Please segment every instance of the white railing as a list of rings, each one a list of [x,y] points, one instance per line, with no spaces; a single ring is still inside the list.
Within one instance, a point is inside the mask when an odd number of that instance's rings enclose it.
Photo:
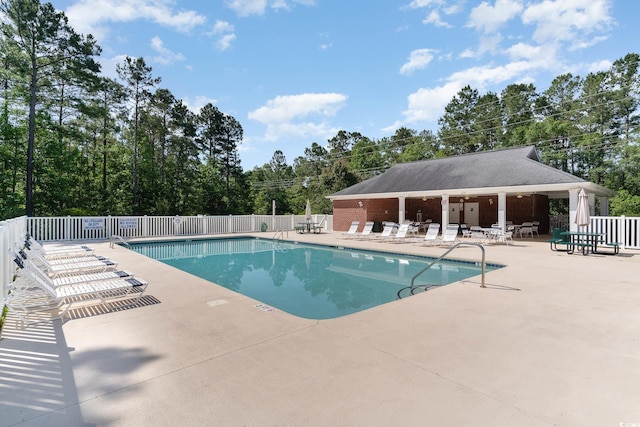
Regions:
[[[591,217],[588,231],[595,232],[606,233],[608,242],[620,242],[623,248],[627,248],[640,249],[640,217]]]
[[[306,221],[305,215],[271,215],[209,216],[199,215],[197,216],[117,216],[95,217],[34,217],[28,218],[27,229],[36,240],[41,241],[90,240],[106,240],[115,234],[125,239],[145,237],[189,236],[284,230],[294,230],[298,223]],[[332,217],[328,215],[313,215],[312,222],[322,221],[323,230],[332,231]]]
[[[13,251],[16,243],[21,243],[25,241],[27,229],[27,217],[22,217],[16,218],[0,222],[0,280],[2,295],[3,299],[7,294],[7,285],[13,281],[13,277],[18,266],[13,262]],[[0,310],[2,310],[1,305]]]
[[[605,233],[607,242],[619,242],[623,248],[632,249],[640,249],[640,217],[629,217],[623,216],[619,217],[605,216],[592,216],[590,219],[590,224],[585,231],[603,233]],[[565,214],[551,217],[550,226],[551,230],[555,227],[568,229],[570,226],[569,216]]]

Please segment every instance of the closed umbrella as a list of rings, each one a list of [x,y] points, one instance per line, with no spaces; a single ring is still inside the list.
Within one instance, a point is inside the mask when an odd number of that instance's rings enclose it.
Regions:
[[[589,203],[587,195],[582,188],[578,196],[578,202],[576,210],[575,220],[574,222],[580,227],[584,227],[590,225],[590,216]]]
[[[310,201],[307,198],[305,213],[307,221],[310,221],[312,217]]]

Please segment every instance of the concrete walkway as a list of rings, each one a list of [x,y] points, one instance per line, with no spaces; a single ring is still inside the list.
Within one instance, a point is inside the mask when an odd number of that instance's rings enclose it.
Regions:
[[[516,240],[513,246],[486,246],[487,262],[505,263],[508,267],[487,274],[487,288],[479,288],[479,277],[337,319],[317,321],[298,318],[281,311],[266,312],[256,308],[256,301],[120,247],[111,249],[107,243],[90,243],[99,253],[120,262],[120,267],[150,281],[144,306],[110,313],[81,312],[63,324],[58,321],[20,330],[10,316],[0,339],[0,426],[210,426],[603,426],[640,425],[640,251],[622,250],[618,256],[569,254],[551,251],[544,238]],[[441,255],[445,248],[338,239],[338,234],[289,234],[289,239],[418,254]],[[466,246],[451,254],[457,258],[478,259],[480,250]]]

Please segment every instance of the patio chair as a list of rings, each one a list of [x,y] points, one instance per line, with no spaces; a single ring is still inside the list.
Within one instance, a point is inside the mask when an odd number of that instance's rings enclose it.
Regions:
[[[533,240],[533,223],[531,222],[524,222],[520,228],[518,230],[519,237],[521,238],[526,235],[530,235]]]
[[[540,222],[538,221],[533,221],[532,224],[532,238],[534,233],[538,238],[539,236],[539,230]]]
[[[359,221],[353,221],[348,231],[344,232],[339,235],[343,238],[347,238],[351,237],[357,233],[357,230],[359,226]]]
[[[494,239],[496,243],[503,243],[509,246],[509,242],[513,243],[513,231],[514,227],[513,226],[509,226],[506,231],[498,230],[497,229],[494,233]]]
[[[440,229],[440,223],[430,223],[427,229],[424,239],[418,239],[417,241],[425,245],[429,246],[434,245],[437,241],[438,236]]]
[[[478,243],[483,243],[487,241],[488,237],[485,231],[479,226],[471,226],[470,229],[471,236],[470,237],[472,240]]]

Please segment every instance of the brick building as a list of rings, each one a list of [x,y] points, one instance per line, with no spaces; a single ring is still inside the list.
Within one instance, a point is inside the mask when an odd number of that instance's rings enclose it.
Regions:
[[[545,233],[549,226],[549,199],[569,199],[569,216],[575,215],[579,190],[583,189],[588,193],[592,215],[595,209],[595,197],[600,197],[600,215],[608,215],[608,198],[614,195],[613,191],[541,163],[534,146],[526,146],[394,165],[383,173],[328,196],[333,202],[333,230],[342,231],[348,229],[352,221],[360,221],[361,227],[367,221],[383,222],[390,221],[401,223],[409,220],[419,222],[430,220],[438,222],[444,227],[450,223],[462,223],[486,227],[496,223],[504,228],[507,220],[517,224],[527,221],[540,221],[540,230]]]

